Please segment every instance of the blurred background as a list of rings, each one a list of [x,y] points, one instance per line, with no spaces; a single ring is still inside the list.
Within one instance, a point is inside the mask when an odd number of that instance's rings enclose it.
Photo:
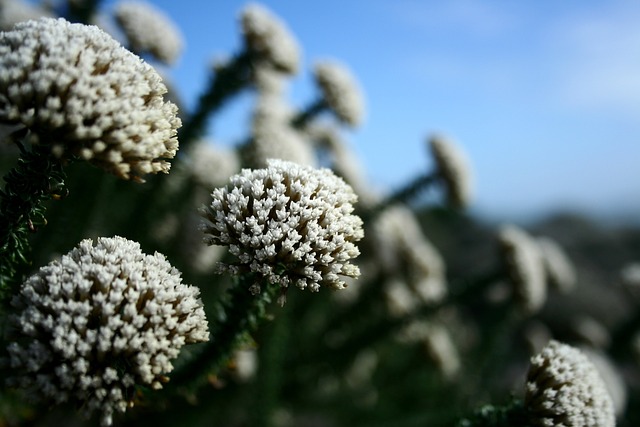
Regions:
[[[475,0],[430,1],[404,0],[307,1],[303,2],[268,0],[261,2],[285,21],[303,49],[303,65],[288,91],[293,105],[301,107],[312,101],[315,93],[310,70],[317,59],[335,58],[348,65],[359,80],[366,97],[367,113],[364,125],[347,136],[355,151],[360,155],[372,183],[383,189],[394,189],[431,165],[424,141],[433,131],[447,134],[466,148],[476,175],[476,195],[470,211],[492,220],[529,221],[552,211],[573,211],[609,221],[637,221],[640,208],[640,41],[640,3],[633,1],[566,1],[490,2]],[[210,63],[240,49],[238,14],[247,1],[214,2],[157,0],[153,3],[171,15],[184,34],[187,47],[175,67],[168,71],[187,103],[194,103],[205,84]],[[233,144],[241,139],[250,114],[251,93],[233,101],[211,124],[216,143]],[[107,1],[102,5],[108,10],[115,2]]]

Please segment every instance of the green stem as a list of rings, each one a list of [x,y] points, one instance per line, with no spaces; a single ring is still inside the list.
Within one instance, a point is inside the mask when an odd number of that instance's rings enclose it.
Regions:
[[[346,342],[337,348],[331,350],[335,354],[339,354],[338,361],[334,364],[334,368],[350,366],[352,360],[359,350],[373,345],[410,324],[417,319],[432,316],[444,307],[475,301],[480,294],[485,291],[488,286],[501,276],[498,271],[479,278],[456,293],[452,293],[449,297],[435,304],[423,306],[415,312],[399,317],[390,319],[385,316],[379,318],[374,324],[368,323],[364,329],[351,335]],[[313,355],[325,354],[325,352],[314,349],[308,360],[316,362]],[[331,330],[326,331],[328,335]]]
[[[5,186],[0,193],[0,294],[2,299],[11,294],[21,282],[24,271],[29,263],[30,244],[28,239],[29,235],[40,227],[46,224],[44,202],[53,198],[62,197],[65,190],[64,184],[65,176],[62,166],[51,154],[48,145],[36,145],[29,151],[25,149],[20,144],[21,154],[17,164],[4,178]]]
[[[234,58],[226,65],[211,74],[207,90],[200,96],[195,112],[187,117],[179,131],[178,138],[182,150],[193,141],[204,134],[208,118],[216,111],[232,96],[248,85],[250,81],[251,69],[251,62],[249,53],[242,52]]]
[[[67,15],[67,19],[71,22],[76,22],[86,24],[91,24],[91,19],[94,15],[99,5],[100,0],[85,0],[81,1],[71,1],[67,2],[68,8]]]
[[[390,206],[400,203],[406,203],[413,199],[420,192],[424,190],[439,179],[439,174],[429,172],[419,176],[388,196],[369,211],[364,213],[363,216],[370,221],[376,217]]]
[[[305,128],[310,121],[321,112],[327,108],[327,104],[323,99],[319,99],[303,110],[294,117],[291,121],[291,126],[297,129],[301,129]]]
[[[251,426],[273,427],[273,416],[281,394],[282,379],[285,374],[284,361],[288,346],[289,330],[289,307],[285,306],[281,315],[273,321],[269,333],[264,336],[265,341],[260,346],[259,368],[255,390]]]
[[[253,276],[247,275],[230,287],[220,305],[217,317],[211,321],[210,341],[190,360],[172,374],[170,386],[176,389],[196,389],[206,381],[207,375],[214,374],[228,362],[239,345],[247,341],[267,316],[266,309],[280,291],[280,285],[273,285],[263,286],[262,293],[253,296],[248,289],[255,279]]]

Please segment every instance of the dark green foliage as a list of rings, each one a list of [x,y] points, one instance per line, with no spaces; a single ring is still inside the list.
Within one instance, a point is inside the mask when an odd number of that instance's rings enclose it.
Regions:
[[[60,163],[51,155],[49,146],[37,146],[27,149],[20,145],[21,154],[16,166],[4,176],[5,183],[4,188],[0,193],[0,296],[4,299],[15,292],[16,288],[22,280],[23,275],[30,263],[30,251],[29,236],[46,224],[45,213],[45,201],[62,198],[66,195],[65,176]]]

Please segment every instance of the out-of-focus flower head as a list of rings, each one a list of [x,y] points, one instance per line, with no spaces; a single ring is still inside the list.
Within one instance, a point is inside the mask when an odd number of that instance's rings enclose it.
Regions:
[[[300,49],[297,41],[283,22],[268,9],[258,3],[250,3],[241,11],[241,24],[243,32],[246,50],[260,61],[266,61],[279,70],[294,75],[298,70],[300,59]]]
[[[20,0],[0,0],[0,31],[7,31],[12,29],[14,25],[20,22],[36,19],[43,17],[52,17],[51,13],[45,9],[26,1]]]
[[[408,207],[397,205],[385,210],[378,216],[372,226],[373,242],[380,263],[388,275],[401,277],[421,301],[428,304],[440,301],[447,293],[445,267],[444,262],[440,254],[430,241],[425,236],[415,216]]]
[[[426,325],[426,329],[422,341],[425,350],[428,356],[433,362],[445,378],[452,379],[460,372],[462,365],[458,349],[449,330],[439,323],[430,322]]]
[[[229,271],[235,274],[253,274],[257,281],[250,289],[255,293],[259,292],[261,283],[278,284],[285,288],[291,285],[316,291],[322,286],[340,290],[346,286],[343,277],[358,277],[359,269],[350,261],[360,254],[355,243],[363,237],[362,220],[352,213],[357,197],[347,184],[327,169],[315,169],[280,160],[269,160],[265,169],[244,169],[238,174],[231,177],[227,186],[213,190],[211,204],[201,211],[206,220],[202,227],[208,244],[228,246],[232,255],[237,259],[236,263],[219,265],[222,271]]]
[[[208,141],[198,141],[190,146],[187,153],[188,165],[185,166],[198,185],[206,188],[208,193],[212,188],[224,185],[230,176],[236,173],[240,170],[240,160],[235,150],[225,147],[218,146]]]
[[[179,28],[174,23],[169,16],[152,4],[145,1],[133,0],[127,0],[117,4],[114,12],[116,21],[128,39],[128,47],[134,52],[141,55],[149,53],[162,62],[168,64],[174,64],[182,52],[184,43],[183,36]]]
[[[10,316],[14,337],[8,348],[11,373],[8,382],[23,389],[30,398],[55,403],[76,402],[85,414],[100,413],[102,425],[111,425],[113,412],[124,412],[131,404],[137,386],[160,388],[173,368],[171,361],[177,357],[182,345],[207,341],[210,335],[198,288],[183,284],[179,273],[161,254],[147,255],[142,252],[138,243],[120,237],[99,238],[94,246],[90,239],[85,240],[58,261],[54,261],[28,278],[12,301],[15,313]]]
[[[255,110],[252,119],[252,136],[250,142],[244,149],[244,154],[249,167],[265,167],[268,159],[279,159],[307,166],[316,166],[316,157],[311,145],[306,141],[301,133],[290,125],[292,114],[285,101],[278,94],[262,93],[258,98]]]
[[[341,63],[331,60],[325,60],[317,63],[314,68],[314,77],[323,94],[323,99],[327,105],[335,114],[339,120],[350,126],[355,127],[361,123],[364,115],[364,102],[361,90],[349,69]]]
[[[18,24],[11,31],[0,33],[0,122],[23,125],[28,128],[33,142],[51,144],[54,155],[61,158],[80,157],[122,178],[142,180],[142,176],[149,173],[168,172],[170,165],[166,160],[174,157],[178,149],[177,130],[181,124],[175,104],[163,100],[166,88],[157,72],[138,57],[125,49],[116,41],[97,27],[70,23],[62,19],[43,18]]]
[[[464,208],[469,205],[472,197],[473,188],[473,179],[471,170],[468,159],[465,152],[456,144],[451,140],[440,135],[434,135],[428,141],[431,153],[436,165],[437,170],[440,176],[444,180],[447,200],[450,205],[459,208]]]
[[[354,190],[358,196],[360,206],[371,207],[380,200],[381,195],[372,188],[367,178],[366,173],[360,160],[343,139],[335,127],[315,124],[313,124],[304,128],[304,131],[316,146],[322,151],[326,151],[328,155],[330,163],[330,167],[335,173],[343,178]]]
[[[554,286],[562,292],[568,292],[574,289],[577,283],[577,278],[575,268],[567,255],[560,245],[554,240],[548,237],[541,237],[536,240],[541,250],[546,274],[550,285]]]
[[[503,225],[499,231],[498,238],[504,269],[513,286],[513,291],[519,304],[528,313],[534,313],[542,307],[546,300],[547,290],[544,266],[539,247],[533,237],[517,226],[511,225]]]
[[[632,292],[636,293],[640,292],[640,262],[631,262],[625,265],[620,271],[620,278],[623,285]]]

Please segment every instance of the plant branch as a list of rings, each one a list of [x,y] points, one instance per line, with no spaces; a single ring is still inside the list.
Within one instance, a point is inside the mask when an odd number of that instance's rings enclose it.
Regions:
[[[0,298],[5,299],[21,281],[24,270],[29,263],[29,257],[30,245],[28,240],[29,234],[35,232],[40,227],[46,224],[44,201],[63,197],[66,191],[65,184],[65,176],[61,163],[52,156],[48,145],[36,145],[30,150],[25,149],[19,142],[21,154],[17,164],[4,178],[5,184],[4,189],[0,193]]]

